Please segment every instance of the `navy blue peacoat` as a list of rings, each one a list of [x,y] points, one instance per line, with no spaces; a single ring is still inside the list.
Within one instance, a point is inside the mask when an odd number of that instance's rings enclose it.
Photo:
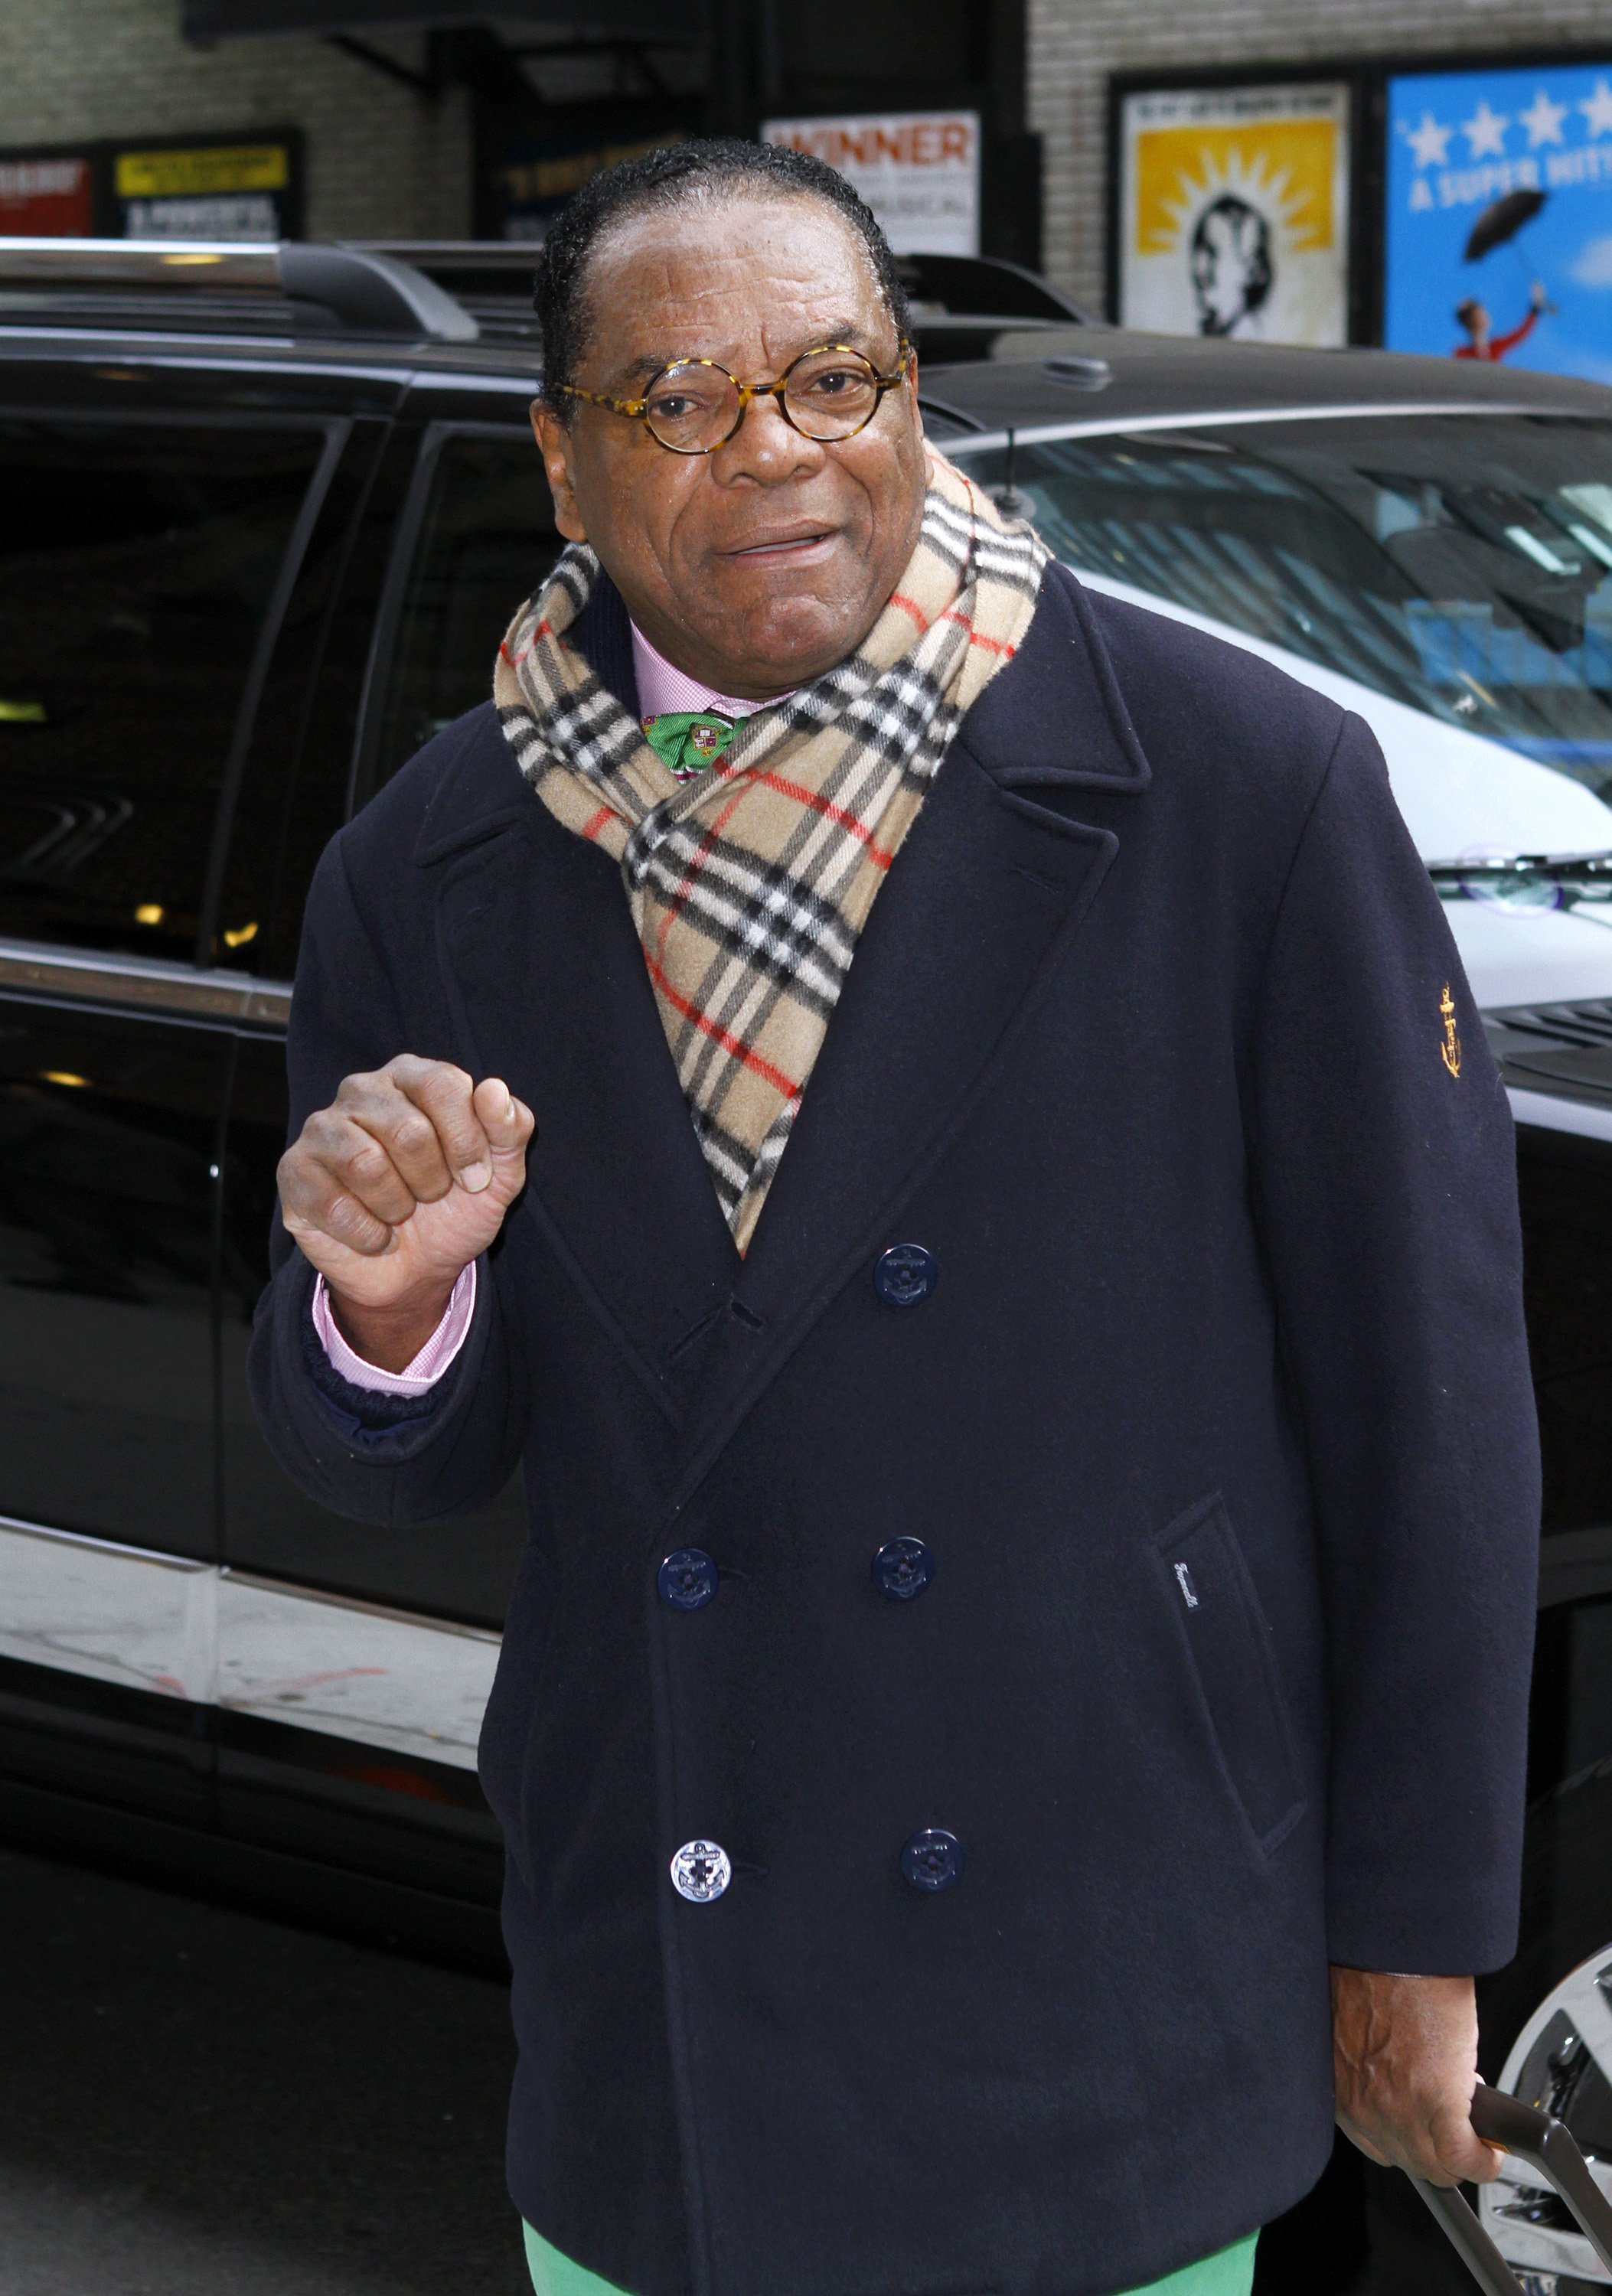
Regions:
[[[434,1395],[376,1415],[315,1360],[307,1265],[283,1238],[253,1347],[256,1406],[282,1461],[325,1504],[371,1521],[443,1519],[487,1501],[523,1459],[531,1525],[481,1743],[482,1779],[509,1846],[506,1913],[520,2054],[508,2149],[512,2195],[534,2226],[583,2265],[642,2296],[1082,2296],[1143,2283],[1252,2230],[1305,2192],[1332,2140],[1328,1960],[1402,1972],[1482,1972],[1513,1950],[1538,1496],[1509,1113],[1452,941],[1364,725],[1251,657],[1054,571],[1020,654],[975,704],[872,914],[748,1257],[736,1255],[679,1093],[614,863],[558,827],[518,777],[490,706],[440,734],[332,844],[310,898],[291,1032],[293,1129],[353,1071],[407,1050],[504,1078],[537,1113],[528,1186],[483,1267],[469,1341]],[[679,1895],[669,1862],[691,1840],[720,1844],[733,1880],[708,1903]],[[686,1547],[715,1562],[697,1607],[668,1603],[658,1566]],[[900,1538],[928,1548],[929,1583],[890,1593],[874,1558]],[[890,1284],[886,1251],[921,1246],[933,1283]],[[930,1830],[960,1845],[926,1859],[908,1846]]]

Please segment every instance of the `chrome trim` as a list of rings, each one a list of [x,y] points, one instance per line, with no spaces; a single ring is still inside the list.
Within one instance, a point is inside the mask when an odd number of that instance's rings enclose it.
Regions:
[[[284,1028],[289,1021],[292,984],[164,961],[96,954],[0,939],[0,993],[8,988],[84,999],[126,1007]]]
[[[415,1616],[247,1573],[226,1567],[218,1573],[218,1643],[217,1703],[223,1708],[473,1770],[480,1729],[501,1644],[498,1633]]]
[[[226,1563],[219,1566],[220,1575],[234,1587],[282,1594],[293,1591],[302,1602],[311,1604],[325,1604],[349,1614],[358,1614],[374,1620],[416,1628],[426,1622],[434,1633],[462,1636],[474,1641],[500,1643],[498,1631],[435,1617],[423,1622],[422,1614],[366,1599],[298,1585]]]
[[[195,1700],[210,1699],[216,1677],[216,1574],[207,1562],[142,1550],[0,1517],[0,1655],[157,1694]]]
[[[134,285],[202,294],[221,288],[303,297],[327,308],[342,323],[361,329],[456,343],[474,342],[481,333],[477,321],[433,280],[389,254],[340,242],[279,242],[131,241],[20,237],[0,239],[0,281],[71,288],[86,283]]]
[[[0,1656],[287,1725],[473,1770],[480,1727],[502,1642],[498,1632],[400,1611],[222,1566],[0,1517]]]
[[[1515,1123],[1612,1141],[1612,1108],[1592,1106],[1576,1100],[1508,1086],[1507,1090]]]
[[[430,390],[516,393],[528,402],[539,393],[539,379],[535,365],[532,371],[524,376],[479,375],[450,369],[418,369],[411,377],[411,390],[415,392]]]
[[[948,441],[950,458],[1006,448],[1010,439],[1018,446],[1051,443],[1067,439],[1308,421],[1459,415],[1500,416],[1523,414],[1567,420],[1606,420],[1589,408],[1453,400],[1337,404],[1261,409],[1236,408],[1220,411],[1125,417],[1115,415],[1080,422],[1060,422],[1014,427]]]
[[[214,372],[222,369],[266,374],[375,381],[407,387],[415,375],[412,364],[377,365],[308,357],[305,340],[288,336],[206,334],[206,352],[195,353],[196,332],[172,332],[154,328],[128,329],[53,326],[10,316],[0,308],[0,373],[13,356],[21,365],[27,350],[17,348],[42,340],[82,362]],[[272,360],[261,355],[270,349],[287,355]],[[38,414],[37,406],[15,410],[25,414]]]
[[[276,293],[282,285],[278,242],[132,241],[17,236],[0,239],[0,279],[36,280],[60,284],[86,282],[158,284],[177,289],[243,288]]]

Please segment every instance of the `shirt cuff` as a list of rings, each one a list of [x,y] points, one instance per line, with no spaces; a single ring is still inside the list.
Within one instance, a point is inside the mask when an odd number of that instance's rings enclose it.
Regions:
[[[402,1373],[390,1373],[367,1362],[349,1345],[336,1326],[324,1275],[317,1276],[311,1308],[314,1331],[333,1368],[351,1385],[368,1391],[399,1396],[417,1396],[429,1390],[447,1373],[459,1353],[471,1325],[476,1298],[476,1262],[466,1265],[456,1283],[440,1323]]]

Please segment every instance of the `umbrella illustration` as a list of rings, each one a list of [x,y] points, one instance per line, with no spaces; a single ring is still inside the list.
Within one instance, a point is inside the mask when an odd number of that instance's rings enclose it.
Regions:
[[[1547,193],[1535,189],[1520,189],[1500,197],[1481,213],[1468,234],[1463,255],[1468,262],[1476,261],[1496,247],[1511,241],[1527,225],[1534,221],[1546,203]]]

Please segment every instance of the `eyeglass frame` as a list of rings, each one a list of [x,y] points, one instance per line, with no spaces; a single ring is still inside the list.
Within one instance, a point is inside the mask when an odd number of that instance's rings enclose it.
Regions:
[[[591,392],[572,384],[556,386],[557,392],[646,423],[646,433],[665,450],[688,458],[714,454],[738,434],[753,399],[769,396],[775,400],[780,417],[792,430],[816,444],[841,444],[860,434],[875,419],[887,392],[909,376],[915,348],[904,336],[898,342],[899,365],[893,372],[882,375],[866,354],[843,343],[827,343],[802,349],[772,384],[746,385],[714,359],[687,357],[671,360],[652,377],[642,398],[629,399]],[[789,379],[799,365],[827,352],[839,352],[860,361],[871,372],[875,388],[874,403],[864,418],[851,430],[829,439],[815,439],[797,424],[789,412],[785,396]],[[730,431],[707,447],[673,447],[647,424],[650,397],[657,384],[674,369],[703,367],[723,374],[738,394],[738,411]]]

